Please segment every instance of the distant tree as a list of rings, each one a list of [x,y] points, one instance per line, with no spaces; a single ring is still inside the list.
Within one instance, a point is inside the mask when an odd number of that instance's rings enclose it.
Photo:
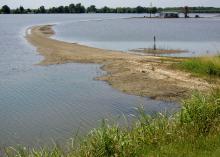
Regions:
[[[96,13],[97,11],[96,6],[95,5],[91,5],[91,6],[87,8],[87,12],[90,13]]]
[[[2,13],[5,14],[10,14],[11,10],[7,5],[4,5],[1,10]]]
[[[53,7],[48,9],[48,13],[57,13],[56,9],[57,10],[55,7]]]
[[[66,6],[64,8],[64,13],[69,13],[70,11],[69,12],[69,8],[70,7]]]
[[[103,13],[111,13],[111,9],[109,7],[105,6],[99,10]]]
[[[14,14],[20,14],[20,12],[19,8],[17,8],[11,12]]]
[[[23,6],[18,7],[20,8],[15,8],[17,9],[10,11],[14,14],[25,14],[26,12],[24,8],[23,7]]]
[[[76,4],[75,9],[76,13],[80,13],[81,11],[81,3],[77,3],[79,4]]]
[[[23,6],[20,6],[19,9],[20,13],[23,14],[25,13],[25,10]]]
[[[186,19],[187,17],[188,19],[189,7],[188,6],[185,6],[183,10],[185,11],[183,11]]]
[[[142,13],[146,12],[146,9],[145,8],[141,6],[137,6],[136,9],[136,13]]]
[[[156,7],[152,7],[154,8],[151,8],[151,13],[155,14],[156,12],[157,14],[157,10],[158,11]]]
[[[124,9],[120,7],[117,7],[116,10],[117,13],[124,13]]]
[[[76,4],[75,8],[75,12],[78,13],[85,13],[85,7],[80,4],[82,3],[77,3],[79,4]]]
[[[32,11],[29,7],[26,12],[27,13],[29,14],[33,12]]]
[[[86,11],[85,7],[83,6],[81,6],[80,13],[85,13]]]
[[[133,9],[129,7],[123,9],[123,13],[133,13]]]
[[[70,4],[69,7],[69,12],[71,13],[75,13],[76,12],[75,5],[76,4]]]
[[[163,10],[163,8],[157,8],[157,12],[162,12]]]
[[[46,13],[46,10],[44,6],[40,6],[39,10],[38,8],[39,13]]]
[[[57,9],[57,13],[64,13],[65,11],[64,12],[64,7],[63,6],[59,6]]]

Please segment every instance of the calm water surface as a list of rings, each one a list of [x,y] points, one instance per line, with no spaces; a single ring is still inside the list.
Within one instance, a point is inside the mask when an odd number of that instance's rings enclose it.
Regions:
[[[141,18],[131,19],[103,19],[75,21],[70,22],[70,21],[55,26],[56,34],[55,38],[60,39],[65,41],[76,42],[100,48],[117,50],[128,51],[133,49],[144,48],[153,48],[153,37],[156,36],[157,40],[157,47],[161,49],[177,49],[189,51],[189,53],[173,55],[176,56],[195,56],[209,54],[213,54],[220,53],[220,16],[213,14],[202,14],[199,16],[207,18],[197,18],[199,19],[191,18],[187,19],[182,18],[176,19],[145,19]],[[191,15],[193,17],[196,15]]]
[[[90,26],[91,19],[128,17],[132,15],[0,15],[0,145],[13,145],[18,144],[33,145],[37,143],[46,142],[53,140],[63,142],[73,134],[78,128],[82,132],[86,132],[90,129],[97,126],[102,118],[120,115],[123,113],[127,116],[136,113],[134,108],[142,104],[146,107],[146,112],[152,114],[159,111],[170,110],[174,110],[179,107],[175,104],[164,102],[151,100],[147,98],[143,98],[124,94],[112,88],[104,82],[100,81],[95,81],[93,77],[100,76],[103,72],[99,70],[99,65],[83,64],[73,64],[55,65],[43,67],[35,65],[43,58],[36,52],[36,48],[27,43],[24,37],[26,28],[34,25],[53,23],[58,23],[57,27],[69,30],[71,25],[73,33],[78,32],[77,36],[81,36],[79,32],[75,30],[76,25],[82,26],[82,30],[86,29],[85,27],[90,30],[95,28],[95,24]],[[114,20],[108,20],[108,22],[112,21],[113,31],[114,29]],[[101,29],[103,25],[103,21],[99,21]],[[88,37],[93,35],[88,32]],[[116,21],[119,25],[121,20]],[[122,23],[126,21],[122,20]]]

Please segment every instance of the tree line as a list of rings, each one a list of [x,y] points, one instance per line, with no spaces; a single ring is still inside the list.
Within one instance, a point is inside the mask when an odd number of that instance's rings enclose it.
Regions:
[[[134,7],[136,8],[125,7],[111,8],[106,6],[98,9],[95,5],[92,5],[86,8],[80,3],[76,4],[71,4],[68,6],[64,6],[54,7],[47,9],[43,6],[41,6],[37,9],[29,9],[31,8],[26,9],[22,6],[19,7],[15,9],[10,9],[10,7],[6,5],[2,6],[1,10],[0,8],[0,13],[7,14],[28,14],[28,13],[32,14],[36,14],[41,13],[41,14],[48,13],[48,14],[53,13],[151,13],[149,12],[155,13],[157,12],[157,8],[155,7],[149,8],[140,6]]]
[[[32,9],[28,8],[26,9],[22,6],[19,7],[15,9],[11,9],[9,6],[5,5],[0,9],[0,13],[5,14],[40,14],[65,13],[154,13],[165,11],[169,11],[182,12],[183,8],[181,7],[164,8],[150,7],[146,7],[138,6],[134,8],[128,7],[123,7],[111,8],[106,6],[101,8],[97,8],[94,4],[86,8],[80,3],[76,4],[71,4],[67,6],[52,7],[52,8],[47,9],[43,6],[40,6],[40,7],[36,9]],[[210,7],[189,7],[189,12],[192,13],[220,13],[220,8]]]

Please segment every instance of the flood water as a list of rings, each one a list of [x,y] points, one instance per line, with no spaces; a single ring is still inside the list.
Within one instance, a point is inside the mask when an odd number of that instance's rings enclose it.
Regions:
[[[28,43],[25,38],[25,30],[32,25],[49,24],[58,24],[54,27],[58,32],[54,38],[60,38],[67,40],[91,44],[98,47],[113,49],[119,49],[126,50],[136,47],[143,47],[144,40],[150,42],[150,37],[141,34],[145,32],[144,27],[149,25],[153,26],[163,22],[157,20],[153,21],[142,19],[117,19],[119,18],[135,16],[138,15],[126,14],[118,15],[114,14],[86,15],[0,15],[0,145],[14,145],[18,144],[31,145],[38,143],[44,143],[52,140],[64,142],[74,134],[79,128],[82,133],[87,133],[90,129],[99,125],[102,118],[114,117],[124,114],[128,116],[136,113],[135,107],[143,104],[147,113],[152,114],[166,110],[170,111],[175,110],[179,107],[177,104],[153,100],[146,98],[124,94],[112,88],[105,82],[93,80],[96,77],[105,73],[99,69],[100,65],[88,64],[71,64],[44,66],[35,65],[44,58],[38,54],[35,48]],[[220,38],[218,33],[213,33],[200,42],[218,42]],[[184,21],[171,20],[164,22],[170,25],[175,24],[180,28],[180,23],[184,24]],[[213,19],[210,23],[218,25],[220,21]],[[216,31],[214,26],[209,29]],[[136,31],[136,36],[130,32]],[[166,40],[173,42],[170,37]],[[201,22],[207,20],[201,18]],[[159,29],[157,25],[154,29]],[[110,31],[111,29],[112,33],[105,33]],[[161,36],[165,41],[165,36]],[[122,28],[126,25],[126,29]],[[197,40],[198,38],[192,38]]]
[[[34,65],[44,58],[36,52],[36,48],[32,46],[24,39],[25,31],[30,26],[35,25],[53,23],[61,24],[62,23],[89,19],[118,17],[118,15],[26,15],[0,15],[0,107],[0,145],[14,145],[18,144],[31,145],[38,143],[50,143],[52,139],[56,141],[64,141],[69,138],[79,129],[81,133],[85,133],[91,129],[99,125],[102,118],[115,117],[124,114],[127,116],[136,112],[134,108],[143,103],[147,113],[152,114],[160,111],[177,109],[177,105],[170,103],[155,101],[145,98],[124,94],[112,88],[104,82],[94,80],[95,76],[99,76],[104,73],[99,69],[100,65],[84,64],[74,64],[54,65],[45,67]]]
[[[187,19],[183,18],[175,19],[146,19],[142,18],[128,19],[104,19],[75,21],[63,23],[54,27],[57,33],[55,38],[66,41],[82,43],[83,44],[106,49],[128,51],[135,49],[144,48],[153,48],[153,37],[156,36],[157,43],[156,41],[157,48],[162,49],[170,49],[185,50],[189,53],[177,54],[172,56],[184,56],[182,57],[190,56],[188,57],[210,54],[215,54],[220,53],[220,16],[213,14],[201,14],[200,17],[207,17],[205,18],[191,18]],[[192,14],[191,17],[193,17],[196,15]]]

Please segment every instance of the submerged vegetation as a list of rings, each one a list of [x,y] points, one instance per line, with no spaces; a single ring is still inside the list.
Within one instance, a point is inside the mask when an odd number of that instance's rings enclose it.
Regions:
[[[109,125],[104,121],[100,128],[92,130],[86,138],[77,146],[75,146],[73,141],[66,150],[56,146],[52,149],[30,149],[22,148],[16,149],[11,147],[4,149],[5,156],[8,157],[71,157],[124,157],[147,156],[154,157],[158,156],[177,157],[181,156],[183,157],[188,156],[192,157],[203,156],[217,157],[220,153],[220,89],[216,89],[208,94],[203,94],[196,92],[188,99],[182,102],[182,108],[176,113],[171,116],[160,114],[154,117],[145,114],[143,109],[139,109],[139,115],[136,122],[132,125],[126,128],[122,128],[117,125]]]
[[[208,57],[204,57],[190,58],[178,63],[173,64],[173,67],[190,72],[196,75],[202,76],[219,77],[220,77],[220,56],[216,56],[210,57],[206,56]]]

